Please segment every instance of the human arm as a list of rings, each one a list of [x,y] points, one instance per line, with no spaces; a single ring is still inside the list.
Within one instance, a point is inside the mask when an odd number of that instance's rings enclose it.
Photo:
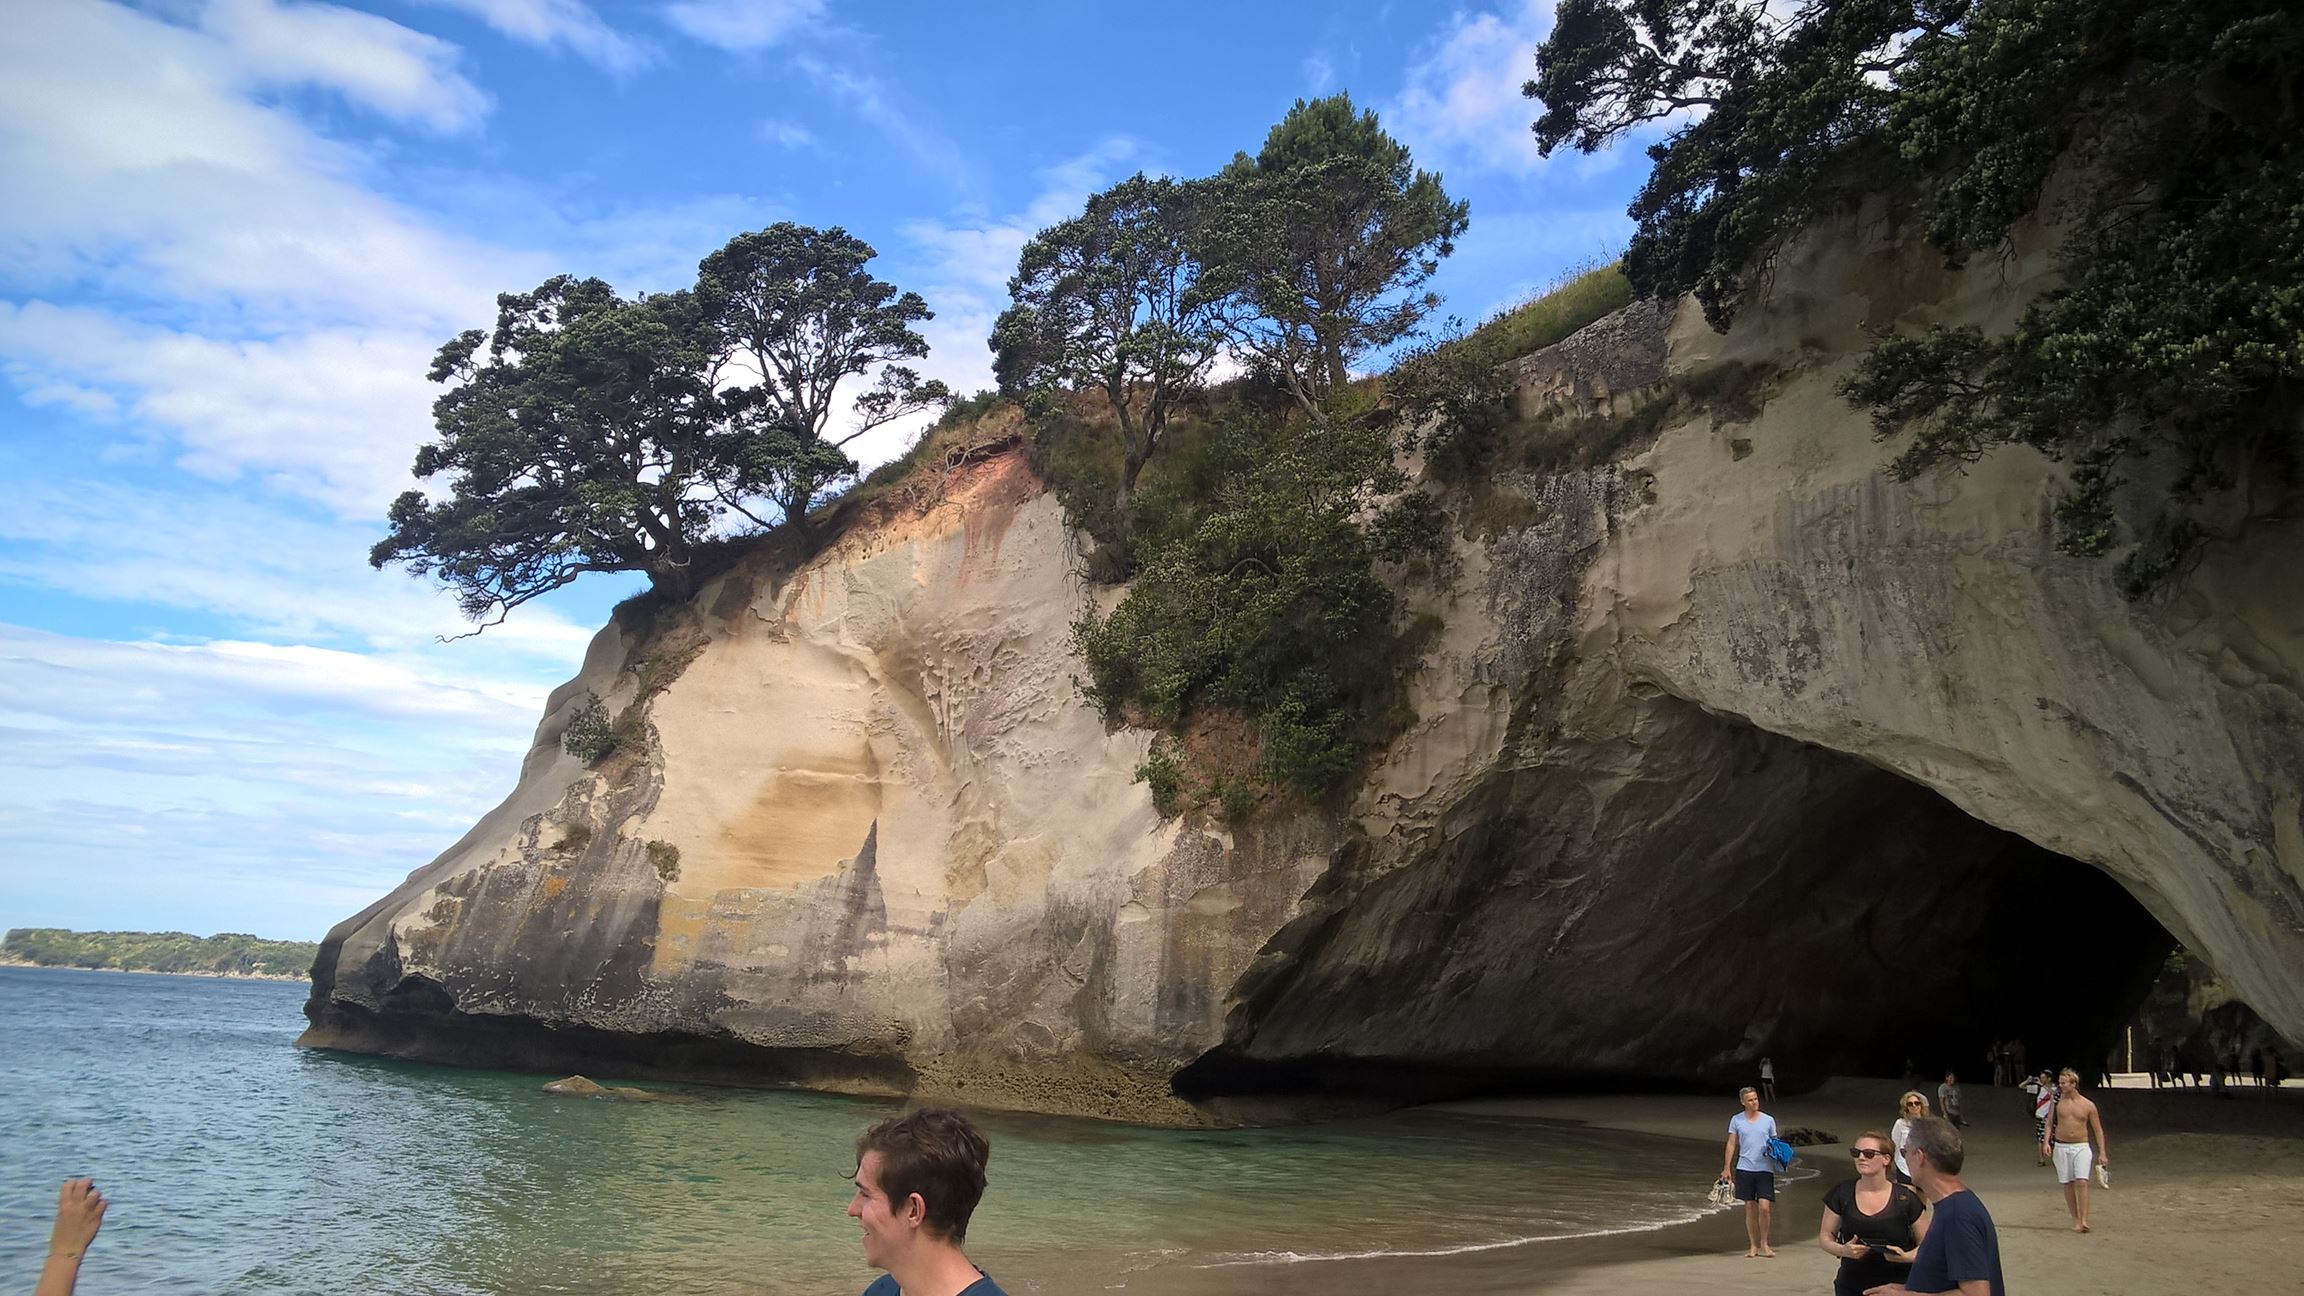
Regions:
[[[1883,1246],[1882,1250],[1889,1260],[1898,1264],[1909,1264],[1914,1262],[1920,1246],[1926,1235],[1931,1215],[1924,1200],[1920,1199],[1917,1192],[1900,1186],[1899,1193],[1911,1193],[1909,1200],[1916,1202],[1918,1209],[1914,1211],[1909,1225],[1912,1237],[1910,1247]]]
[[[2099,1165],[2109,1167],[2109,1153],[2108,1140],[2102,1120],[2100,1106],[2091,1102],[2088,1115],[2088,1127],[2098,1147],[2096,1160]]]
[[[1843,1243],[1836,1238],[1841,1228],[1841,1215],[1833,1208],[1827,1205],[1823,1212],[1818,1233],[1818,1246],[1826,1253],[1840,1259],[1857,1259],[1866,1254],[1869,1248],[1859,1239]]]
[[[1725,1142],[1723,1168],[1718,1177],[1722,1181],[1730,1180],[1739,1148],[1739,1139],[1732,1128]]]
[[[66,1180],[59,1192],[57,1213],[52,1228],[47,1258],[33,1296],[70,1296],[74,1289],[81,1264],[87,1249],[100,1229],[107,1203],[88,1177]]]

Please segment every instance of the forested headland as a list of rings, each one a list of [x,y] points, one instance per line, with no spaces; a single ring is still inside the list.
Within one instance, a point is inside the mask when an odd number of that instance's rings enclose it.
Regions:
[[[204,937],[180,932],[77,932],[65,929],[11,928],[0,943],[0,961],[40,966],[188,974],[307,979],[317,953],[317,942],[267,940],[244,933],[220,933]]]

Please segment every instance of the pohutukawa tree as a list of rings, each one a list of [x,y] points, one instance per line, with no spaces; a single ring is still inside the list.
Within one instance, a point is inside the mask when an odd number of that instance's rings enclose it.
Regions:
[[[2118,579],[2132,596],[2156,587],[2210,544],[2244,545],[2252,526],[2293,506],[2304,434],[2304,92],[2304,12],[2288,0],[1816,0],[1786,9],[1753,0],[1564,0],[1526,92],[1545,101],[1533,130],[1546,153],[1566,142],[1589,152],[1643,124],[1677,119],[1630,214],[1640,223],[1623,260],[1636,289],[1661,297],[1692,291],[1722,329],[1786,241],[1836,205],[1867,193],[1900,192],[1949,262],[2001,248],[2059,174],[2059,286],[2034,298],[2011,330],[1942,327],[1882,341],[1841,388],[1887,438],[1910,437],[1893,470],[1900,477],[1971,461],[1999,445],[2025,443],[2075,465],[2056,511],[2059,547],[2077,556],[2123,552]]]
[[[1138,476],[1161,444],[1172,410],[1202,387],[1222,344],[1226,297],[1209,289],[1197,245],[1213,197],[1207,183],[1151,179],[1141,173],[1088,199],[1083,214],[1042,231],[1025,246],[1009,289],[1013,303],[1000,317],[990,340],[1001,390],[1012,398],[1059,387],[1101,390],[1121,427],[1124,448],[1116,508],[1126,520]]]
[[[926,356],[928,347],[912,325],[933,318],[923,299],[871,275],[866,268],[876,251],[842,229],[819,230],[786,222],[737,237],[702,262],[694,295],[719,348],[721,397],[730,415],[714,446],[727,474],[718,482],[721,503],[765,525],[745,501],[762,496],[774,502],[782,517],[805,531],[809,507],[823,487],[855,473],[844,447],[869,430],[948,401],[948,390],[899,362]],[[876,371],[876,383],[851,403],[852,420],[835,432],[842,383]]]
[[[451,491],[439,501],[413,489],[390,507],[390,533],[370,551],[374,567],[396,561],[453,589],[467,618],[497,624],[511,609],[594,571],[642,571],[658,586],[684,587],[691,549],[709,531],[713,518],[707,441],[719,411],[708,381],[709,359],[693,326],[693,302],[683,293],[627,301],[600,280],[557,276],[529,293],[500,295],[495,328],[463,332],[440,349],[429,376],[448,387],[433,406],[438,439],[420,448],[413,470],[418,479],[450,476]]]
[[[644,571],[658,589],[687,590],[695,545],[739,516],[763,527],[779,519],[804,532],[808,508],[826,487],[856,470],[843,447],[859,434],[945,400],[945,389],[896,361],[919,358],[928,348],[911,325],[930,316],[922,300],[866,273],[873,249],[843,232],[782,224],[739,237],[704,261],[694,289],[627,300],[600,280],[558,276],[531,293],[502,295],[495,329],[464,332],[441,349],[429,376],[448,388],[434,404],[436,440],[420,448],[413,472],[419,479],[448,478],[444,498],[409,490],[391,506],[389,534],[370,551],[373,566],[398,562],[453,589],[466,616],[493,625],[519,605],[594,571]],[[874,379],[838,428],[843,384]]]
[[[1437,174],[1415,169],[1408,149],[1383,130],[1373,111],[1356,111],[1347,94],[1296,103],[1254,157],[1239,153],[1222,174],[1206,237],[1212,280],[1247,308],[1230,315],[1231,339],[1274,375],[1303,409],[1317,413],[1346,381],[1354,361],[1413,334],[1439,301],[1423,288],[1468,225],[1468,204],[1448,197]]]

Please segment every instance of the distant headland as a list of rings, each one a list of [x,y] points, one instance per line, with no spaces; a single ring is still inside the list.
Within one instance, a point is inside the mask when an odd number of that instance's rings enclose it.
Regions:
[[[220,933],[205,937],[179,932],[77,932],[65,929],[23,928],[8,930],[0,945],[0,964],[306,981],[317,952],[317,942],[268,940],[244,933]]]

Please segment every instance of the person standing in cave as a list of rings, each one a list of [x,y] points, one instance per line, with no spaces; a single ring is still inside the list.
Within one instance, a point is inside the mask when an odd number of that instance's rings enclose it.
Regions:
[[[2085,1234],[2091,1231],[2088,1219],[2091,1171],[2098,1167],[2109,1171],[2108,1141],[2097,1104],[2079,1092],[2079,1075],[2069,1066],[2059,1073],[2059,1093],[2048,1120],[2049,1134],[2041,1143],[2042,1154],[2051,1156],[2073,1222],[2072,1231]]]
[[[1776,1101],[1776,1076],[1771,1057],[1762,1057],[1759,1063],[1760,1085],[1765,1103],[1772,1103]]]
[[[1761,1097],[1757,1089],[1748,1085],[1738,1092],[1743,1111],[1730,1119],[1720,1180],[1733,1181],[1735,1198],[1744,1203],[1748,1240],[1747,1258],[1775,1258],[1770,1240],[1773,1201],[1775,1196],[1774,1167],[1767,1154],[1769,1142],[1778,1136],[1775,1119],[1761,1110]]]

